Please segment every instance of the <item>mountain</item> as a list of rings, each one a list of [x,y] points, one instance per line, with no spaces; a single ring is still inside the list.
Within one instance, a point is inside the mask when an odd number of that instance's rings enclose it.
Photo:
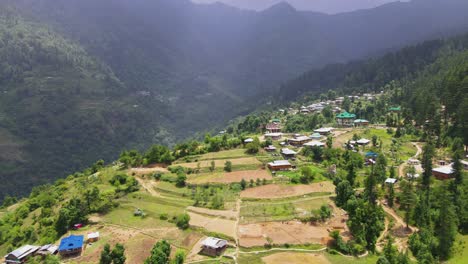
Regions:
[[[367,9],[372,8],[391,2],[395,2],[399,0],[286,0],[286,1],[299,10],[305,10],[333,14],[338,13],[349,12],[361,9]],[[226,4],[244,9],[256,10],[258,11],[266,9],[269,7],[285,0],[192,0],[194,3],[208,3],[221,2]]]
[[[466,13],[468,2],[459,0],[431,0],[389,4],[374,9],[334,15],[298,10],[286,3],[275,5],[261,12],[240,10],[223,4],[197,5],[187,0],[5,0],[0,3],[2,24],[1,67],[0,145],[2,149],[0,179],[9,183],[0,187],[0,194],[24,194],[34,185],[58,178],[90,164],[101,158],[113,160],[123,148],[135,148],[142,150],[154,143],[172,145],[181,140],[220,125],[235,117],[253,111],[265,96],[276,94],[279,84],[311,69],[318,69],[328,64],[339,63],[371,56],[430,38],[454,34],[468,28]]]

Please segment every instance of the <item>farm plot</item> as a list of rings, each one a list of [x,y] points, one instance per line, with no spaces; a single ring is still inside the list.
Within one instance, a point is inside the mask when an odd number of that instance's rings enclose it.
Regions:
[[[237,217],[237,212],[232,210],[216,210],[204,208],[190,206],[186,208],[188,209],[187,210],[198,214],[207,215],[215,217],[221,217],[223,218],[235,220]]]
[[[168,173],[168,172],[167,168],[159,167],[143,167],[141,168],[133,168],[129,169],[129,174],[144,175],[159,172],[164,173]]]
[[[214,160],[216,169],[217,168],[224,167],[224,166],[227,160],[231,161],[233,166],[250,165],[256,165],[260,166],[262,162],[258,161],[255,157],[242,157],[244,158],[224,159],[220,159]],[[187,168],[191,168],[194,169],[198,167],[199,163],[201,168],[206,168],[211,166],[211,164],[212,160],[203,160],[198,162],[180,163],[175,165],[180,166]]]
[[[241,192],[241,198],[264,199],[272,199],[279,198],[292,197],[299,196],[312,193],[330,193],[334,192],[335,188],[332,182],[324,181],[326,182],[315,183],[308,185],[286,185],[272,184],[248,189]]]
[[[207,174],[194,175],[190,175],[188,182],[196,184],[209,183],[230,183],[239,182],[243,179],[247,181],[253,180],[256,181],[257,179],[264,180],[262,179],[270,180],[273,178],[268,171],[259,169],[260,170],[248,170],[229,172],[230,173],[223,172]]]
[[[288,199],[279,202],[273,201],[274,202],[258,201],[253,202],[251,201],[245,201],[242,206],[240,215],[242,223],[269,222],[267,221],[285,221],[292,220],[296,218],[300,218],[307,217],[311,215],[312,210],[318,210],[322,205],[333,204],[329,197],[309,197],[307,198],[299,198],[294,200]]]
[[[229,220],[218,217],[214,218],[215,217],[209,217],[199,214],[191,212],[187,212],[190,216],[190,226],[202,227],[208,231],[214,232],[221,233],[234,238],[236,237],[236,222],[232,220]]]
[[[328,260],[324,255],[319,253],[315,254],[311,253],[302,253],[286,252],[278,253],[267,256],[262,258],[262,261],[266,264],[281,264],[285,263],[304,264],[308,264],[312,263],[317,264],[331,264]]]
[[[239,227],[239,235],[240,245],[244,247],[264,246],[263,245],[270,242],[274,244],[303,244],[310,243],[325,244],[328,238],[328,226],[305,224],[298,221],[290,221],[288,222],[269,222],[253,224],[241,225]]]

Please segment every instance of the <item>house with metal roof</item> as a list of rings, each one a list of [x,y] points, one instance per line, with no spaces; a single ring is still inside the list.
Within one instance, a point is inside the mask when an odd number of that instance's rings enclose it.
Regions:
[[[63,238],[60,243],[59,248],[59,254],[62,256],[66,257],[75,255],[79,255],[81,254],[83,250],[84,240],[84,236],[82,235],[74,236],[76,235],[70,235],[70,236]]]
[[[25,245],[9,253],[5,257],[5,263],[8,264],[26,263],[26,262],[30,257],[34,255],[39,248],[38,246]]]
[[[354,121],[356,120],[356,115],[345,111],[337,115],[336,118],[337,124],[340,126],[347,126],[349,127],[354,125]]]
[[[53,244],[49,244],[47,245],[41,246],[37,252],[36,251],[36,255],[46,256],[49,255],[55,255],[58,251],[58,246],[57,246]]]
[[[452,178],[454,171],[452,165],[454,164],[451,164],[447,166],[437,167],[439,168],[433,168],[432,171],[433,176],[440,180],[443,180]]]
[[[311,141],[311,138],[307,136],[296,136],[298,137],[293,137],[295,138],[288,139],[288,143],[291,145],[296,146],[300,146],[307,142]]]
[[[290,158],[294,158],[297,154],[298,153],[294,151],[287,148],[283,148],[282,150],[281,148],[281,153],[286,159]]]
[[[401,106],[392,106],[394,107],[390,107],[389,110],[391,112],[396,112],[394,113],[399,112],[401,111]]]
[[[315,141],[308,142],[303,145],[305,147],[324,147],[325,145],[325,143],[319,141],[313,140]]]
[[[5,263],[8,264],[12,264],[25,263],[35,252],[39,250],[40,246],[25,245],[11,252],[5,256]]]
[[[288,170],[292,168],[292,166],[290,162],[286,160],[278,160],[276,161],[275,161],[268,163],[268,168],[273,171],[275,171]]]
[[[211,256],[217,256],[221,255],[223,251],[227,248],[227,241],[225,240],[213,237],[209,237],[202,241],[202,253]]]
[[[323,137],[322,136],[320,133],[313,133],[310,137],[311,139],[315,140],[319,140]]]
[[[365,127],[369,125],[369,121],[365,119],[356,119],[354,122],[354,126],[357,127]]]
[[[370,140],[363,138],[358,140],[355,142],[359,145],[366,145],[370,143]]]

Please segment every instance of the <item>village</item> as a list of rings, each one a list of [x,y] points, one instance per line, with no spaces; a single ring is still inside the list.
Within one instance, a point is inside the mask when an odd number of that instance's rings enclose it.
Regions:
[[[395,129],[381,123],[373,123],[358,114],[345,111],[342,107],[345,97],[313,103],[309,105],[277,111],[268,123],[263,124],[262,134],[244,134],[240,145],[234,148],[179,158],[170,165],[152,164],[123,169],[127,176],[136,178],[140,190],[118,198],[120,205],[106,214],[90,214],[88,223],[74,223],[68,232],[56,244],[34,245],[22,245],[6,253],[4,260],[6,264],[27,263],[28,259],[56,254],[65,263],[97,263],[104,244],[123,243],[127,250],[127,263],[143,263],[150,253],[153,245],[160,240],[167,240],[173,248],[185,252],[185,263],[283,263],[287,260],[293,263],[343,263],[351,257],[341,253],[333,254],[328,250],[333,243],[332,232],[338,232],[345,242],[353,238],[347,223],[349,216],[347,212],[336,205],[336,191],[333,179],[340,175],[346,175],[346,171],[331,151],[336,148],[340,151],[353,153],[360,164],[356,165],[355,190],[363,189],[367,176],[372,172],[380,154],[387,156],[388,171],[382,185],[382,190],[389,186],[393,189],[399,189],[400,180],[417,181],[423,172],[421,164],[422,143],[414,135],[405,135],[395,139]],[[386,215],[384,231],[377,241],[377,249],[382,251],[385,235],[392,234],[395,238],[399,249],[408,249],[408,237],[417,229],[405,223],[403,211],[389,204],[387,195],[381,191],[378,203],[382,205]],[[334,121],[309,131],[286,132],[284,127],[287,117],[295,115],[319,115],[327,106],[333,110]],[[432,173],[436,181],[450,180],[454,171],[449,151],[440,150],[434,159]],[[93,174],[101,191],[114,191],[107,183],[115,174],[122,172],[121,164],[116,163]],[[364,94],[347,98],[355,103],[375,100],[382,94]],[[358,254],[362,257],[351,259],[365,263],[375,263],[378,257],[363,251]],[[175,227],[174,223],[182,213],[189,216],[189,228],[183,229]],[[391,115],[400,116],[401,106],[389,106],[386,111]],[[176,179],[180,171],[186,172],[186,179],[182,186],[177,186]],[[468,161],[462,160],[464,171],[468,170]],[[32,214],[25,223],[34,223]],[[227,133],[223,131],[217,137],[223,137]],[[251,148],[259,149],[250,153]]]

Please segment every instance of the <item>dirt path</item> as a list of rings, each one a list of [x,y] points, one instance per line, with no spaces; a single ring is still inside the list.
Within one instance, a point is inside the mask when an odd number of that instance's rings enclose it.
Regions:
[[[416,158],[422,153],[422,149],[420,145],[418,143],[414,142],[412,144],[417,150],[416,154],[412,157],[410,158],[414,159],[418,159]],[[398,175],[401,177],[405,176],[404,174],[404,170],[407,164],[406,165],[406,162],[400,165],[398,169]]]
[[[156,191],[155,186],[156,188],[156,183],[152,181],[147,181],[142,179],[138,177],[135,177],[135,178],[142,187],[149,193],[153,196],[160,197],[161,197],[161,194]]]
[[[238,263],[239,251],[240,244],[239,241],[239,227],[240,217],[241,205],[242,201],[239,197],[236,202],[236,207],[237,213],[236,217],[235,228],[236,232],[235,233],[236,249],[235,253],[234,260],[236,264]]]

